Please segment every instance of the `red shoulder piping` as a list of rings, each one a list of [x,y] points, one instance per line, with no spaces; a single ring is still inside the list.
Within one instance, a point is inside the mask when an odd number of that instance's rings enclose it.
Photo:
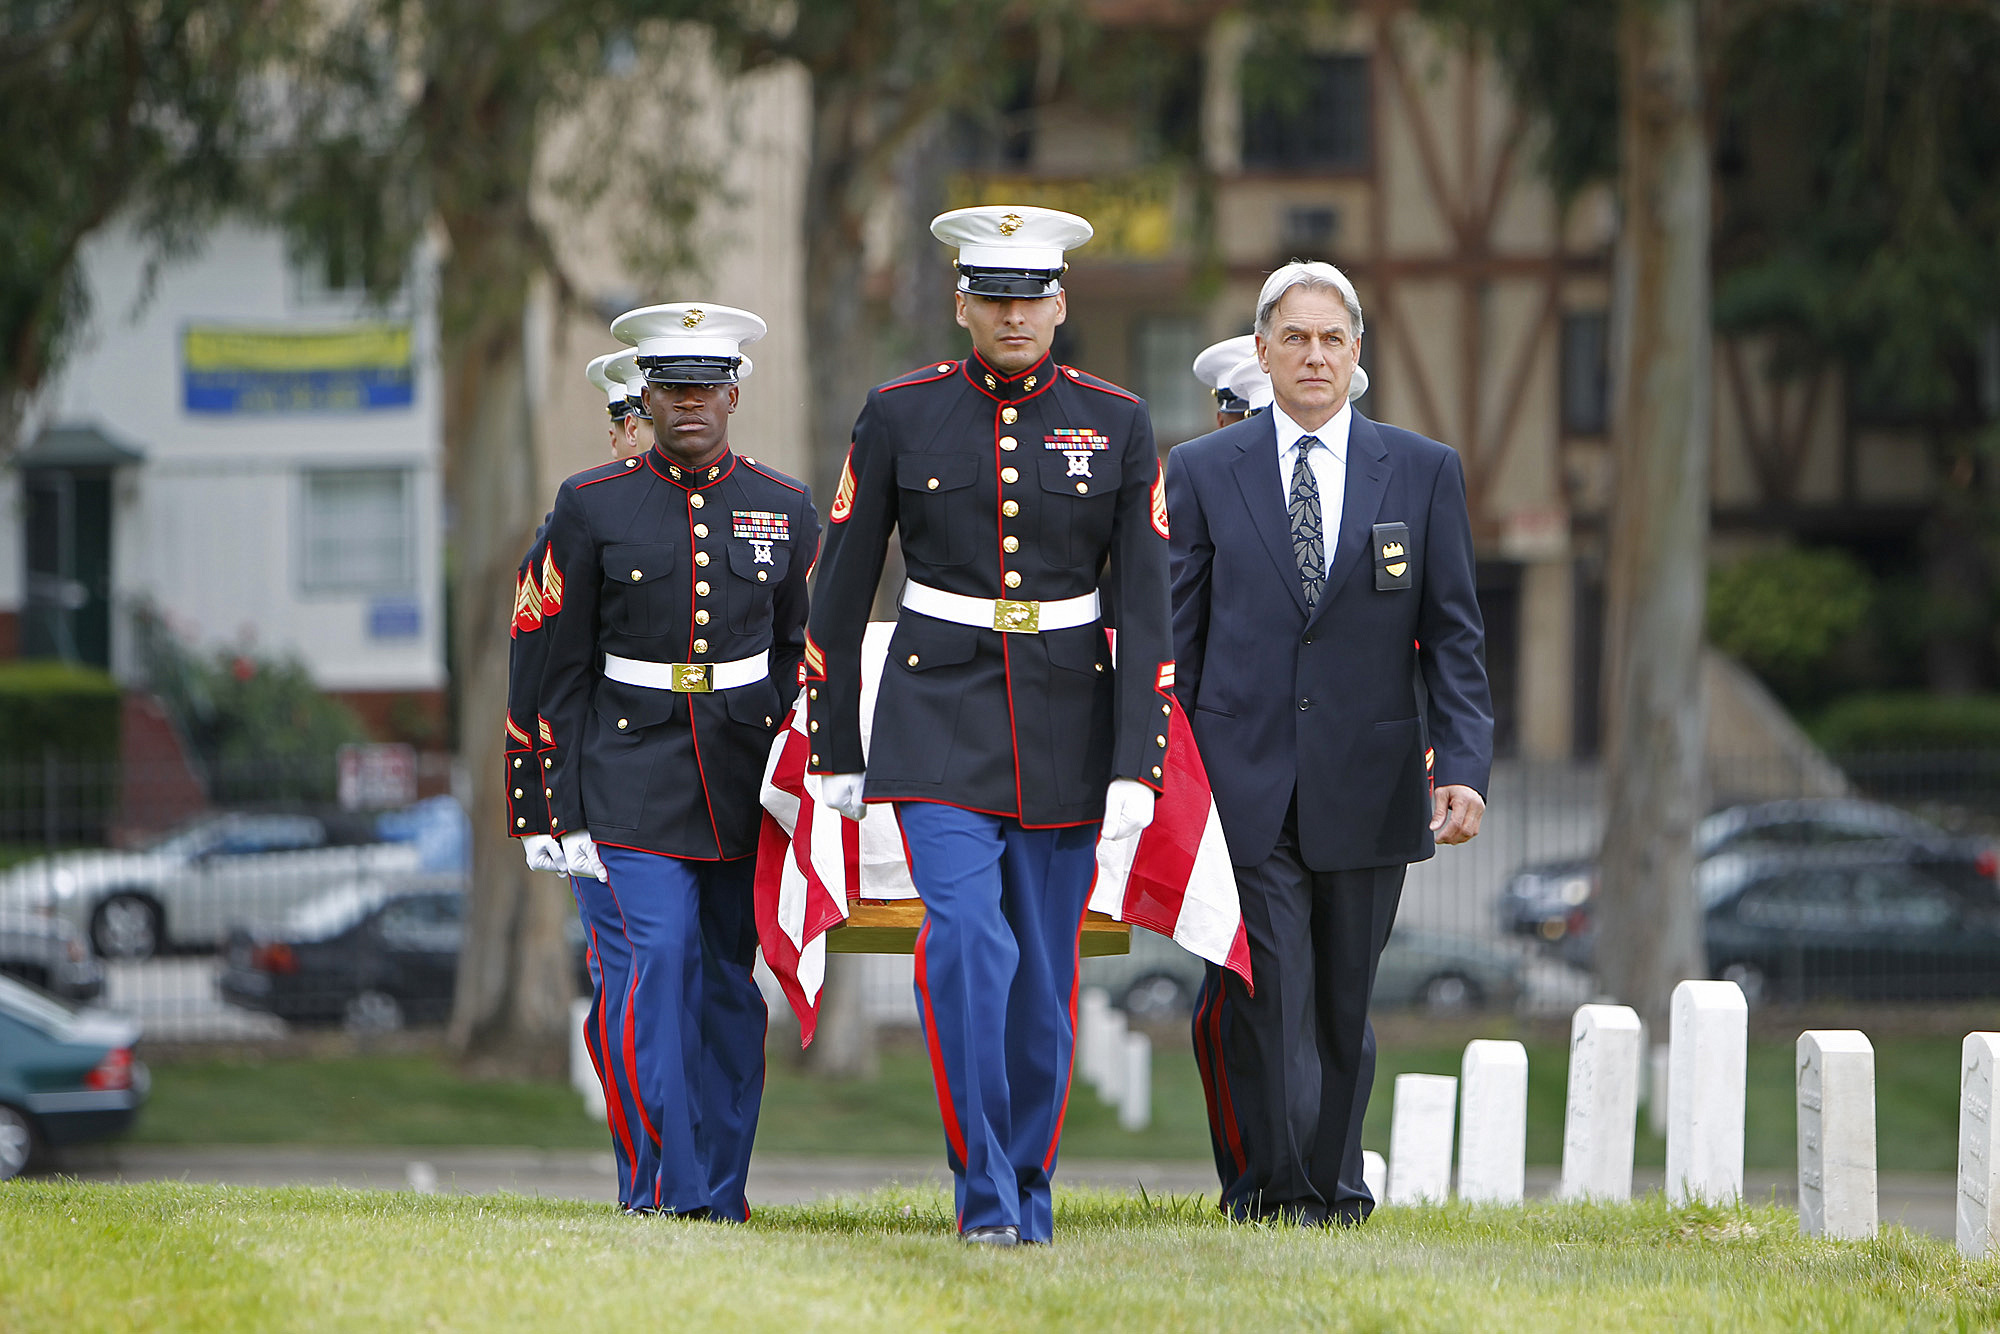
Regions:
[[[1069,366],[1061,366],[1060,370],[1074,383],[1136,402],[1140,401],[1138,396],[1098,377]]]
[[[779,484],[802,494],[806,492],[805,487],[752,460],[739,455],[739,460],[751,470]]]

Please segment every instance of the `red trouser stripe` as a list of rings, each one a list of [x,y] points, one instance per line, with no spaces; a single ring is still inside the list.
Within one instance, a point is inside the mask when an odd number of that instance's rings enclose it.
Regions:
[[[957,1115],[937,1030],[934,1006],[928,988],[926,947],[930,924],[927,918],[915,944],[915,975],[917,986],[923,998],[923,1015],[929,1058],[932,1066],[942,1119],[948,1141],[961,1165],[967,1161],[967,1150],[961,1124]]]
[[[604,1012],[601,964],[602,956],[599,952],[600,967],[597,1002],[598,1034],[592,1050],[593,1062],[597,1067],[601,1087],[604,1093],[612,1128],[623,1147],[627,1164],[634,1163],[636,1156],[622,1104],[617,1092],[615,1077],[607,1067],[609,1054],[608,1033]],[[592,949],[596,950],[596,930],[592,927]]]

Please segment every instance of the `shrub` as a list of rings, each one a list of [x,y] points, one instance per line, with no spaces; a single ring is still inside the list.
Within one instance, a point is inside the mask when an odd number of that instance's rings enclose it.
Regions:
[[[47,750],[64,762],[107,763],[117,759],[120,727],[120,689],[112,677],[96,669],[55,661],[30,660],[0,664],[0,753],[16,763],[38,762]]]
[[[1836,753],[1887,751],[2000,750],[2000,695],[1944,696],[1919,693],[1885,693],[1845,697],[1828,708],[1811,730],[1824,748]]]
[[[1718,648],[1745,663],[1791,702],[1814,693],[1815,678],[1841,643],[1863,627],[1871,608],[1874,587],[1867,569],[1843,550],[1822,548],[1785,550],[1747,557],[1710,571],[1707,620],[1709,640]]]

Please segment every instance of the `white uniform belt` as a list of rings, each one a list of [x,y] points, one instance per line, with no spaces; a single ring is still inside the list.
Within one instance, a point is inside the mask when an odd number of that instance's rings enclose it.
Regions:
[[[910,580],[905,583],[900,605],[920,614],[955,623],[1013,633],[1038,633],[1094,624],[1099,618],[1099,596],[1095,590],[1087,594],[1061,600],[1037,602],[979,598],[951,593]]]
[[[687,693],[706,693],[749,685],[768,678],[770,653],[766,650],[750,657],[727,662],[705,663],[672,663],[636,660],[605,653],[603,675],[608,679],[631,685]]]

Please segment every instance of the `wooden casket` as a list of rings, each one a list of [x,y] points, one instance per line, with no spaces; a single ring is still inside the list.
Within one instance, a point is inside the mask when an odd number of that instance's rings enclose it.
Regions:
[[[911,954],[926,913],[920,900],[913,898],[882,900],[860,900],[850,904],[847,923],[829,930],[825,937],[827,951],[843,953]],[[1086,914],[1080,937],[1080,954],[1085,957],[1128,954],[1130,950],[1130,926],[1093,911]]]

